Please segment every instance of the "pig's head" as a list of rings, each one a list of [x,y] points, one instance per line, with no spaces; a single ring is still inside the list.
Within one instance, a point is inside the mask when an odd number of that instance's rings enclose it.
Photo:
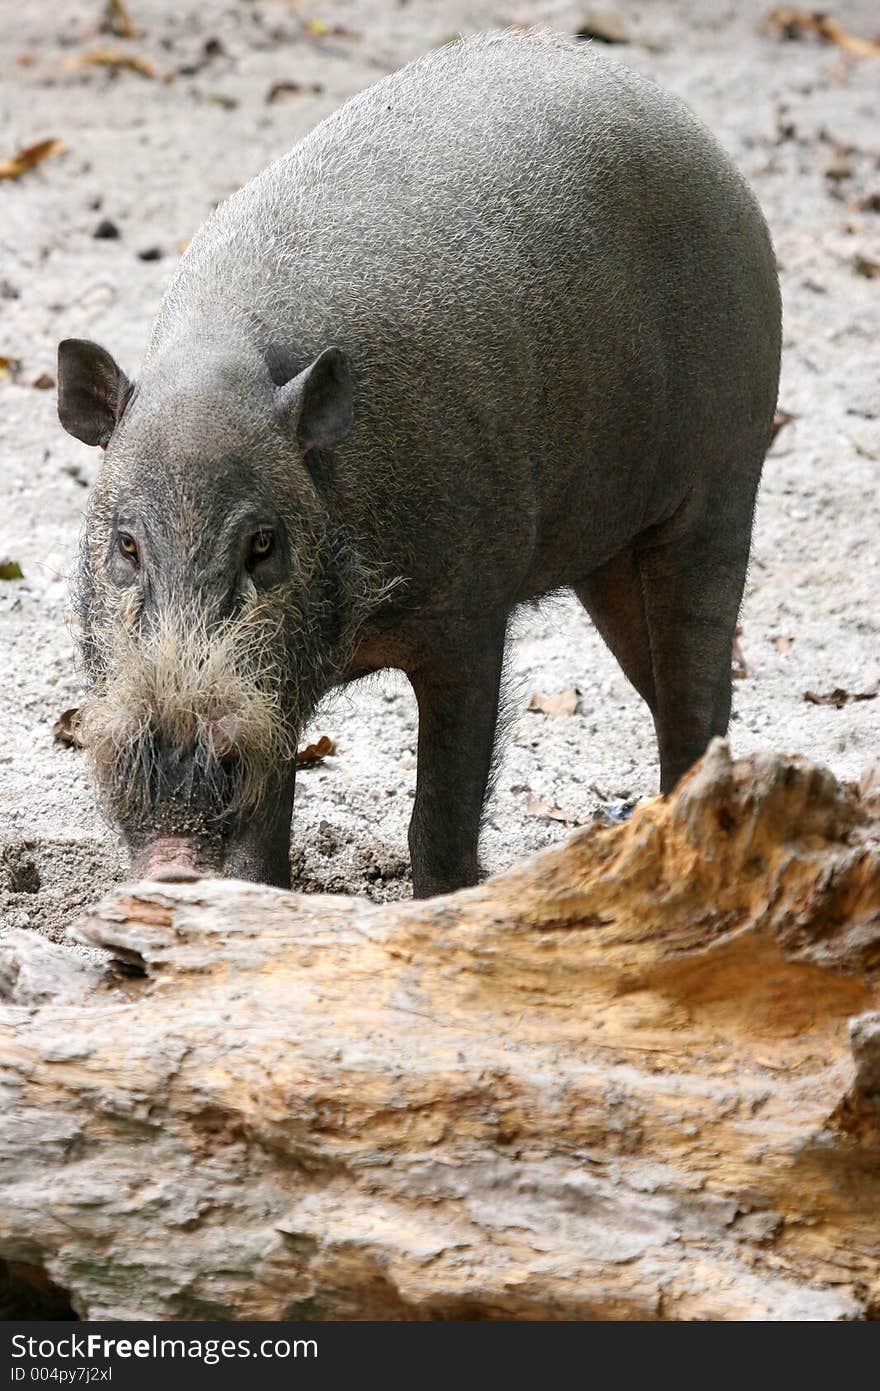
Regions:
[[[353,635],[377,595],[377,583],[331,518],[314,461],[324,468],[352,426],[352,391],[347,358],[333,346],[283,382],[257,353],[236,354],[188,342],[152,360],[135,386],[104,349],[83,340],[66,340],[59,347],[59,417],[70,434],[107,450],[85,522],[74,599],[87,691],[82,723],[104,810],[126,839],[136,872],[181,878],[214,871],[286,883],[297,737],[303,724],[338,673]]]

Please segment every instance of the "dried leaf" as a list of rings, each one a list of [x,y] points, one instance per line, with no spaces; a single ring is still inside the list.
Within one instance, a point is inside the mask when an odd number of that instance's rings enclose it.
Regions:
[[[313,766],[322,762],[325,757],[330,756],[336,752],[336,742],[326,735],[320,737],[318,741],[307,746],[297,752],[296,759],[297,768]]]
[[[535,692],[531,698],[528,707],[529,711],[538,712],[554,716],[570,716],[576,714],[579,703],[579,692],[572,687],[554,695],[547,695],[539,691]]]
[[[609,44],[628,44],[633,41],[630,34],[620,19],[615,15],[606,11],[589,10],[584,15],[575,35],[576,39],[585,40],[593,39]]]
[[[839,22],[824,14],[816,14],[815,17],[821,37],[826,40],[835,44],[846,52],[857,57],[880,57],[880,40],[865,39],[845,29]]]
[[[8,377],[14,380],[21,371],[22,363],[21,359],[10,356],[0,356],[0,378]]]
[[[806,702],[818,705],[831,705],[838,709],[849,703],[875,699],[880,693],[880,681],[871,689],[861,692],[851,692],[839,687],[828,693],[818,694],[812,691],[806,691],[803,698]]]
[[[0,180],[17,178],[36,167],[42,162],[63,152],[67,148],[60,139],[51,138],[19,150],[15,155],[8,159],[0,161]]]
[[[74,707],[64,710],[52,727],[53,737],[58,742],[71,747],[80,748],[85,747],[81,726],[81,712],[79,707]]]
[[[54,388],[55,384],[55,378],[47,373],[42,373],[33,381],[32,386],[36,389],[42,390]]]
[[[104,16],[100,27],[105,32],[109,32],[120,38],[134,38],[139,37],[140,32],[134,25],[122,0],[106,0]]]
[[[793,413],[780,408],[776,410],[771,427],[770,437],[768,444],[768,448],[772,445],[780,431],[796,417]]]
[[[874,260],[857,252],[853,259],[853,265],[857,274],[869,279],[873,279],[880,278],[880,262]]]
[[[271,104],[284,97],[309,94],[320,94],[324,89],[321,83],[303,83],[295,81],[277,81],[269,88],[265,96],[266,103]]]
[[[768,30],[777,37],[791,40],[812,34],[827,42],[833,43],[854,57],[880,57],[880,40],[865,39],[848,31],[837,21],[822,12],[776,7],[768,15]]]
[[[67,69],[77,69],[88,66],[101,66],[132,71],[146,78],[154,79],[158,76],[155,66],[147,59],[115,49],[101,48],[86,53],[75,55],[63,61],[62,66]]]
[[[14,580],[23,578],[23,572],[18,562],[13,560],[4,560],[0,562],[0,580]]]
[[[565,811],[556,804],[552,804],[530,793],[525,800],[525,805],[527,813],[532,816],[554,820],[569,826],[576,826],[590,823],[592,818],[588,816],[581,816]]]

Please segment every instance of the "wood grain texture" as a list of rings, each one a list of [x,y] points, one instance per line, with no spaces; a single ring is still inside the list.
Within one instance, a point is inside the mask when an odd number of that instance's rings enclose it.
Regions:
[[[45,1274],[88,1318],[418,1318],[845,1319],[877,1316],[880,1302],[880,830],[875,803],[801,758],[756,756],[733,763],[719,740],[672,797],[644,803],[624,826],[583,828],[568,843],[474,889],[422,903],[379,905],[222,881],[124,886],[92,909],[78,929],[83,940],[110,950],[117,967],[46,967],[46,988],[35,988],[24,934],[9,935],[0,956],[0,1076],[0,1257]]]

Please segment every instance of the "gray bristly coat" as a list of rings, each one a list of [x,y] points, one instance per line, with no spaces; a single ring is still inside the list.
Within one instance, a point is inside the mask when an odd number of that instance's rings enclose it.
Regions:
[[[64,424],[108,450],[85,535],[79,591],[86,653],[94,685],[92,735],[106,802],[142,864],[206,866],[286,883],[295,736],[329,686],[387,665],[407,672],[419,701],[419,769],[410,843],[417,894],[474,881],[481,810],[491,767],[505,629],[513,607],[562,586],[572,586],[655,718],[665,791],[729,722],[731,645],[746,572],[755,496],[776,402],[781,308],[770,237],[752,193],[715,140],[682,104],[645,79],[555,35],[498,34],[465,41],[431,53],[358,95],[218,208],[192,240],[162,304],[136,389],[103,350],[76,342],[61,347],[60,398]],[[177,702],[199,718],[175,717],[175,656],[195,613],[200,636]],[[134,684],[119,679],[120,633],[140,654]],[[210,645],[226,641],[234,693],[218,681]],[[118,796],[118,783],[141,777],[142,796]],[[135,704],[139,716],[112,726],[111,712]],[[120,532],[136,548],[119,555]]]

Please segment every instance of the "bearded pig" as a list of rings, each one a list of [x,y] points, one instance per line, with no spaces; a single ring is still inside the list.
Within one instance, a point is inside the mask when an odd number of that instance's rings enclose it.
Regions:
[[[443,893],[477,879],[480,818],[490,776],[506,628],[516,606],[570,585],[654,717],[665,792],[728,726],[732,643],[746,573],[755,498],[777,397],[781,306],[770,236],[753,196],[720,146],[679,101],[584,46],[550,35],[498,34],[457,43],[420,59],[355,97],[215,211],[190,243],[166,294],[136,383],[98,345],[74,338],[59,345],[59,416],[67,431],[107,451],[88,511],[75,592],[88,692],[82,721],[104,808],[130,846],[135,872],[172,879],[219,872],[287,886],[297,737],[329,689],[385,667],[405,671],[419,702],[418,775],[409,838],[415,894]]]

